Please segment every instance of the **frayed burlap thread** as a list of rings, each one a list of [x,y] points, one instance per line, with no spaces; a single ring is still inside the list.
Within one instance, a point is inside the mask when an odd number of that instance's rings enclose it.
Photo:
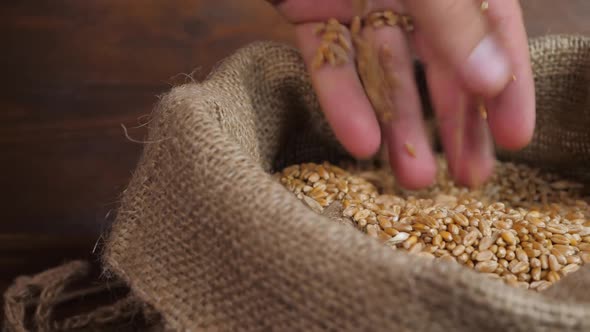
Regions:
[[[577,301],[562,298],[553,292],[539,293],[513,288],[455,264],[429,260],[386,248],[364,234],[311,211],[271,177],[270,172],[291,163],[318,160],[338,161],[346,156],[325,123],[298,52],[287,46],[270,42],[259,42],[241,49],[227,59],[203,82],[176,87],[162,98],[153,115],[142,157],[128,187],[124,192],[116,221],[109,235],[104,254],[105,267],[129,283],[134,293],[160,313],[170,330],[185,331],[391,331],[590,331],[590,301],[587,296],[579,296]],[[587,39],[570,36],[552,36],[531,41],[540,110],[554,115],[588,107],[586,100],[566,96],[587,87],[578,86],[588,75],[570,72],[590,59],[583,54],[590,47]],[[590,266],[576,272],[577,278],[564,278],[556,288],[590,293]],[[535,160],[535,152],[559,148],[560,142],[543,139],[542,132],[524,155],[529,162],[545,162],[544,155]],[[561,96],[553,95],[559,81],[575,84]],[[569,57],[571,65],[553,56],[566,49],[577,54]]]
[[[36,331],[43,332],[100,330],[105,331],[126,331],[134,317],[141,316],[144,322],[143,327],[158,328],[159,316],[148,306],[131,293],[112,303],[93,308],[89,312],[79,313],[58,320],[54,313],[58,307],[66,302],[75,300],[80,301],[85,299],[89,296],[107,292],[119,288],[124,283],[104,281],[100,284],[94,283],[78,289],[65,291],[74,284],[89,276],[90,270],[90,262],[82,261],[72,261],[31,276],[20,276],[14,282],[4,293],[4,319],[2,331],[7,332],[21,332]]]

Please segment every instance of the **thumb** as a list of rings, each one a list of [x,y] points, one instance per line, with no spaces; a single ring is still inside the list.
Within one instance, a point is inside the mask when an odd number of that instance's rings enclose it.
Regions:
[[[510,60],[500,41],[492,32],[492,28],[487,21],[480,2],[476,0],[405,0],[404,4],[415,22],[417,36],[421,41],[425,42],[434,55],[453,67],[469,91],[480,96],[490,98],[494,97],[500,93],[511,79],[512,71]]]

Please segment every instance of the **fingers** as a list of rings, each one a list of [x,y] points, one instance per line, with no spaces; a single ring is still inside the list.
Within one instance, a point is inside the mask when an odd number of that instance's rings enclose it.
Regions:
[[[301,53],[311,75],[311,80],[316,92],[319,102],[330,125],[339,141],[354,157],[361,159],[367,158],[375,154],[379,148],[381,141],[381,134],[379,124],[361,83],[356,73],[356,69],[351,57],[348,63],[334,67],[328,64],[315,69],[313,64],[321,41],[315,33],[316,24],[299,24],[295,31]]]
[[[535,97],[534,84],[526,33],[518,0],[496,0],[491,2],[487,13],[491,23],[496,27],[496,33],[506,47],[507,53],[513,64],[515,81],[509,83],[504,91],[497,97],[487,102],[490,128],[497,144],[506,149],[515,150],[523,148],[532,140],[535,124]]]
[[[511,78],[512,74],[512,68],[509,58],[500,40],[493,34],[490,26],[482,13],[480,2],[473,0],[404,0],[404,5],[415,19],[416,32],[420,34],[432,48],[433,53],[448,65],[456,69],[463,85],[473,93],[480,96],[490,98],[494,97],[502,91]]]
[[[435,59],[429,59],[426,71],[433,105],[435,109],[441,140],[451,175],[460,185],[476,186],[485,181],[492,173],[495,160],[491,136],[487,128],[485,121],[477,110],[477,103],[464,92],[459,80],[450,73],[446,71],[443,63],[437,63]]]
[[[396,27],[385,27],[375,30],[366,28],[365,35],[370,41],[371,45],[378,50],[392,50],[388,52],[382,52],[386,74],[395,77],[395,87],[390,92],[389,97],[393,106],[393,119],[383,126],[385,138],[387,142],[389,161],[400,185],[407,189],[419,189],[429,186],[434,182],[436,174],[436,165],[434,156],[428,141],[421,111],[421,105],[416,86],[412,63],[408,47],[401,29]]]

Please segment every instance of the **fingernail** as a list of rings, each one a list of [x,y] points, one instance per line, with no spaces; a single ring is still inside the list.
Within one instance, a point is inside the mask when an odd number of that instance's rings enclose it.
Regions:
[[[469,56],[466,63],[464,72],[467,83],[476,92],[488,97],[493,97],[498,94],[512,77],[512,73],[507,55],[503,49],[493,36],[485,36],[476,47]]]

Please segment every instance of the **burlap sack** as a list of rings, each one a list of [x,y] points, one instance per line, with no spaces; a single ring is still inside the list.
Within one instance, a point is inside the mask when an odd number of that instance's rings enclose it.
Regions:
[[[322,117],[298,53],[289,47],[273,43],[256,43],[234,53],[206,81],[177,87],[163,97],[152,117],[143,155],[121,202],[117,218],[105,246],[104,261],[107,270],[124,280],[143,304],[159,313],[167,329],[185,331],[333,330],[338,331],[590,331],[590,266],[563,279],[543,294],[516,289],[455,264],[427,260],[390,250],[353,229],[311,211],[270,177],[270,173],[288,164],[306,161],[344,161],[348,156],[334,138]],[[589,181],[590,137],[585,129],[590,125],[590,38],[569,36],[551,36],[530,41],[537,91],[538,119],[534,143],[516,155],[500,152],[500,156],[563,172]],[[13,287],[12,296],[4,295],[9,301],[18,298],[18,287]],[[14,321],[19,322],[23,310],[13,310]]]
[[[439,331],[590,331],[590,267],[585,267],[542,294],[513,288],[457,265],[411,257],[403,252],[390,250],[350,227],[345,227],[313,212],[271,178],[270,173],[290,163],[326,160],[336,162],[348,157],[334,139],[324,121],[298,53],[285,45],[264,42],[245,47],[226,60],[203,82],[176,87],[162,98],[152,117],[143,155],[122,200],[118,215],[106,246],[104,261],[108,269],[128,282],[134,292],[161,314],[169,328],[175,330],[223,330],[256,331],[260,330]],[[503,156],[570,173],[588,179],[590,137],[586,129],[590,123],[590,39],[571,36],[551,36],[534,40],[530,43],[537,88],[538,122],[534,144],[518,154]]]

